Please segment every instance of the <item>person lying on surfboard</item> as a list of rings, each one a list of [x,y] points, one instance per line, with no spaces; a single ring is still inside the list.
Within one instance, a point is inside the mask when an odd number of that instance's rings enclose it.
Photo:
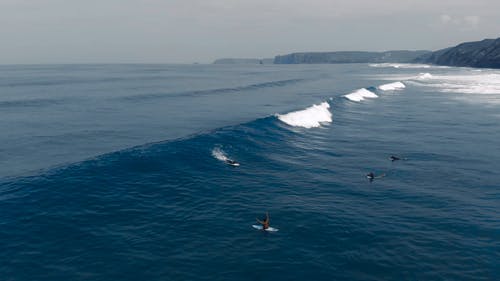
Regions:
[[[371,182],[375,179],[377,178],[381,178],[386,176],[386,174],[384,173],[380,175],[376,176],[373,172],[371,172],[365,176],[369,179],[370,183]]]
[[[399,157],[401,156],[397,156],[391,155],[393,156],[389,156],[391,157],[389,158],[392,162],[400,160],[407,160],[407,158]]]
[[[240,165],[237,161],[230,159],[226,159],[225,162],[230,165],[234,166],[238,166]]]
[[[266,218],[262,221],[257,218],[256,217],[257,222],[261,224],[262,225],[262,229],[265,230],[269,228],[270,220],[268,212],[266,212]]]
[[[401,160],[401,158],[397,156],[392,155],[390,158],[390,160],[394,162],[395,161]]]

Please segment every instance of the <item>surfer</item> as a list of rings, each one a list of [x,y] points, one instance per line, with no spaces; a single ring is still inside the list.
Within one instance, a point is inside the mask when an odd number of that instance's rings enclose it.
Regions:
[[[369,180],[371,183],[374,179],[378,178],[381,178],[386,176],[386,174],[384,173],[377,176],[372,172],[368,173],[366,176]]]
[[[394,162],[394,161],[401,160],[401,158],[393,155],[390,157],[390,160]]]
[[[262,225],[262,229],[265,230],[269,228],[270,220],[268,212],[266,212],[266,218],[262,221],[257,218],[256,217],[257,222],[261,224]]]
[[[230,165],[234,166],[238,166],[241,165],[237,162],[231,159],[226,159],[225,162]]]
[[[396,161],[400,160],[404,161],[409,159],[407,158],[406,158],[399,156],[391,155],[389,159],[393,162]]]
[[[368,181],[372,182],[374,180],[375,176],[373,172],[371,172],[365,176],[370,180]]]

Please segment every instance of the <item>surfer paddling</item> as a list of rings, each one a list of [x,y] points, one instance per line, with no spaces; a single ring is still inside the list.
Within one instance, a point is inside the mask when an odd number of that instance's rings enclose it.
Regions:
[[[399,157],[400,156],[391,155],[393,156],[389,156],[391,157],[389,158],[392,162],[400,160],[407,160],[407,158]]]
[[[225,161],[228,165],[235,166],[240,166],[240,164],[238,162],[231,159],[226,159]]]
[[[394,162],[394,161],[401,160],[401,158],[393,155],[390,157],[390,160]]]
[[[377,176],[372,172],[368,173],[366,176],[369,180],[371,183],[374,179],[378,178],[381,178],[386,176],[386,174],[385,173]]]
[[[261,220],[260,220],[257,218],[256,217],[257,222],[261,225],[252,225],[253,228],[259,230],[261,230],[267,232],[276,232],[280,229],[275,228],[270,226],[270,219],[269,214],[267,211],[265,219]]]
[[[265,230],[269,228],[270,220],[268,212],[266,212],[266,218],[262,221],[257,218],[256,217],[257,222],[261,224],[262,225],[262,229]]]

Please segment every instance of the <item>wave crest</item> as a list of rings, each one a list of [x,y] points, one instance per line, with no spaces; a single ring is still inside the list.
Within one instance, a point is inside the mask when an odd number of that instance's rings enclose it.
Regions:
[[[330,106],[328,102],[324,102],[318,105],[314,105],[303,110],[293,112],[281,115],[282,114],[278,114],[277,116],[279,120],[291,126],[308,128],[319,127],[321,126],[321,123],[332,123],[332,114],[329,110]]]
[[[432,79],[434,77],[429,73],[420,73],[418,77],[417,78],[417,79],[422,80]]]
[[[374,93],[365,88],[361,88],[363,89],[359,89],[349,94],[343,96],[346,98],[352,101],[354,101],[358,102],[362,101],[366,98],[378,98],[378,96]]]
[[[383,91],[398,90],[403,89],[406,87],[404,83],[397,81],[399,82],[396,82],[385,84],[378,86],[378,89]]]
[[[121,97],[119,99],[134,101],[145,101],[149,100],[166,98],[177,97],[198,96],[216,94],[234,93],[248,91],[253,91],[262,89],[266,88],[281,87],[299,83],[305,81],[305,79],[289,79],[287,80],[281,80],[265,82],[236,87],[224,88],[220,88],[204,90],[198,90],[182,92],[170,93],[166,92],[145,94],[144,93]]]

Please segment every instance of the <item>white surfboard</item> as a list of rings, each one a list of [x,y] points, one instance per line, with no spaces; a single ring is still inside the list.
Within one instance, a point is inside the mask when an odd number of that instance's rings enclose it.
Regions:
[[[236,167],[240,166],[240,163],[237,162],[231,159],[226,159],[225,162],[226,164]]]
[[[265,231],[272,232],[277,232],[279,229],[271,227],[267,227],[269,228],[265,229]],[[263,229],[262,225],[252,225],[252,227],[259,230],[263,230]]]

